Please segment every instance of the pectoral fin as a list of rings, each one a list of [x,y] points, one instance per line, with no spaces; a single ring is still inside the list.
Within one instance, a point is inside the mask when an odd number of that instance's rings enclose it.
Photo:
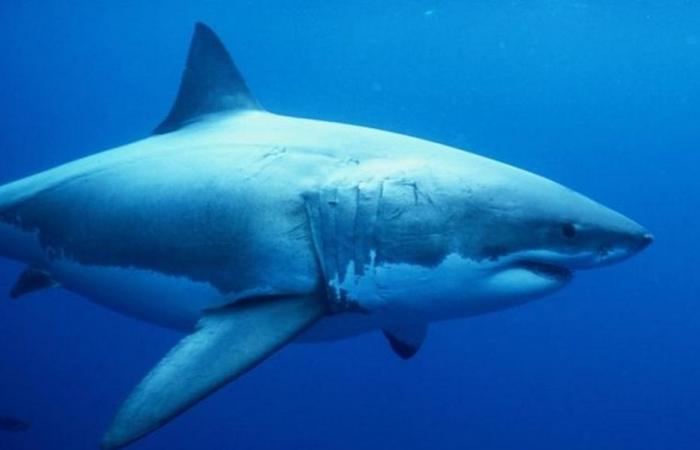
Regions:
[[[24,295],[40,290],[57,286],[57,284],[47,272],[30,266],[26,268],[18,278],[10,292],[10,297],[16,299]]]
[[[102,449],[115,449],[126,445],[153,431],[213,392],[252,368],[279,349],[325,314],[325,303],[317,298],[307,297],[250,300],[243,304],[207,312],[198,324],[198,329],[178,343],[139,384],[124,403],[105,436],[102,445]]]
[[[427,324],[413,324],[411,325],[405,325],[388,330],[384,330],[384,334],[394,352],[402,359],[408,359],[412,357],[417,353],[426,337],[427,331]]]

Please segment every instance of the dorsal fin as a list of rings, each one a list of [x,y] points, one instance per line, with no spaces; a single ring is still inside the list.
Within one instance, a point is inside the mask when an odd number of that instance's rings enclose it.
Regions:
[[[154,134],[162,134],[175,131],[205,115],[225,111],[248,110],[258,110],[262,109],[250,91],[222,42],[210,28],[202,23],[197,23],[191,43],[185,68],[176,100],[165,120],[154,130]]]

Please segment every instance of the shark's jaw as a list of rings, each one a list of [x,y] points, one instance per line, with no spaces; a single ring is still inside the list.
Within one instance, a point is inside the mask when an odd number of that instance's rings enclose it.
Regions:
[[[575,275],[573,269],[558,261],[529,257],[515,257],[492,263],[485,263],[482,270],[484,277],[483,286],[480,293],[483,297],[480,303],[486,312],[493,310],[498,310],[515,305],[524,303],[555,293],[569,284]]]
[[[495,259],[480,259],[471,255],[449,254],[436,266],[424,266],[407,263],[383,263],[367,266],[361,275],[355,274],[351,266],[341,281],[333,281],[332,288],[359,305],[361,310],[382,315],[422,317],[427,321],[443,320],[476,315],[504,309],[538,299],[557,292],[571,283],[576,271],[605,266],[629,257],[644,247],[626,249],[621,247],[605,252],[585,249],[566,253],[550,249],[540,249],[518,252]]]
[[[590,249],[582,249],[577,252],[560,252],[544,249],[520,252],[501,258],[494,262],[491,268],[490,282],[502,296],[516,295],[526,299],[534,299],[554,292],[568,285],[574,277],[575,271],[607,266],[628,258],[645,248],[653,241],[653,236],[647,233],[641,233],[631,246],[628,242],[623,245],[601,247]]]
[[[569,282],[573,278],[573,274],[571,270],[565,267],[536,261],[524,261],[513,266],[525,270],[526,270],[537,276],[544,278],[563,285]]]
[[[511,285],[515,283],[507,283],[517,294],[532,298],[538,297],[551,293],[564,287],[573,279],[574,273],[572,268],[555,258],[546,258],[523,255],[510,258],[495,267],[493,277],[497,280],[508,280],[516,277],[520,280],[516,287]],[[505,291],[510,287],[506,286],[502,289]]]

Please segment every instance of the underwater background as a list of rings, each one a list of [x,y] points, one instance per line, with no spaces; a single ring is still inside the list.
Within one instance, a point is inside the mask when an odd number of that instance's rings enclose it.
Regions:
[[[0,183],[4,183],[92,153],[147,136],[168,111],[175,96],[195,20],[206,22],[221,36],[260,102],[272,112],[371,126],[409,134],[464,148],[547,176],[611,206],[648,227],[657,237],[654,245],[638,257],[618,266],[578,274],[573,284],[560,293],[519,308],[465,320],[434,324],[420,353],[409,362],[397,359],[379,332],[332,343],[289,346],[256,369],[131,448],[140,449],[495,449],[691,449],[700,447],[700,189],[700,2],[681,0],[651,1],[398,1],[122,1],[0,1]],[[179,334],[115,314],[63,290],[51,290],[14,301],[0,293],[0,417],[14,417],[32,423],[28,430],[0,430],[0,450],[95,449],[119,404],[141,378],[179,338]],[[23,267],[5,260],[0,262],[0,290],[8,291]]]

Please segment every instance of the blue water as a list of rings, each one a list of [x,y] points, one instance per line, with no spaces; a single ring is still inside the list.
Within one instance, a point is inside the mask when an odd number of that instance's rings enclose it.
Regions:
[[[132,449],[481,449],[616,449],[695,449],[700,445],[700,255],[700,3],[689,1],[405,1],[303,1],[113,2],[44,0],[0,3],[0,183],[145,136],[167,113],[176,91],[194,21],[206,21],[221,35],[263,106],[275,112],[386,128],[465,148],[535,171],[583,192],[631,216],[655,232],[657,242],[643,254],[619,266],[583,273],[563,292],[524,307],[487,316],[435,325],[419,355],[407,362],[396,359],[378,332],[338,343],[290,346]],[[116,315],[60,289],[0,303],[0,414],[33,422],[29,431],[0,434],[0,450],[95,449],[121,400],[150,368],[179,339],[178,334]],[[8,290],[22,267],[4,260],[0,264],[0,289]]]

